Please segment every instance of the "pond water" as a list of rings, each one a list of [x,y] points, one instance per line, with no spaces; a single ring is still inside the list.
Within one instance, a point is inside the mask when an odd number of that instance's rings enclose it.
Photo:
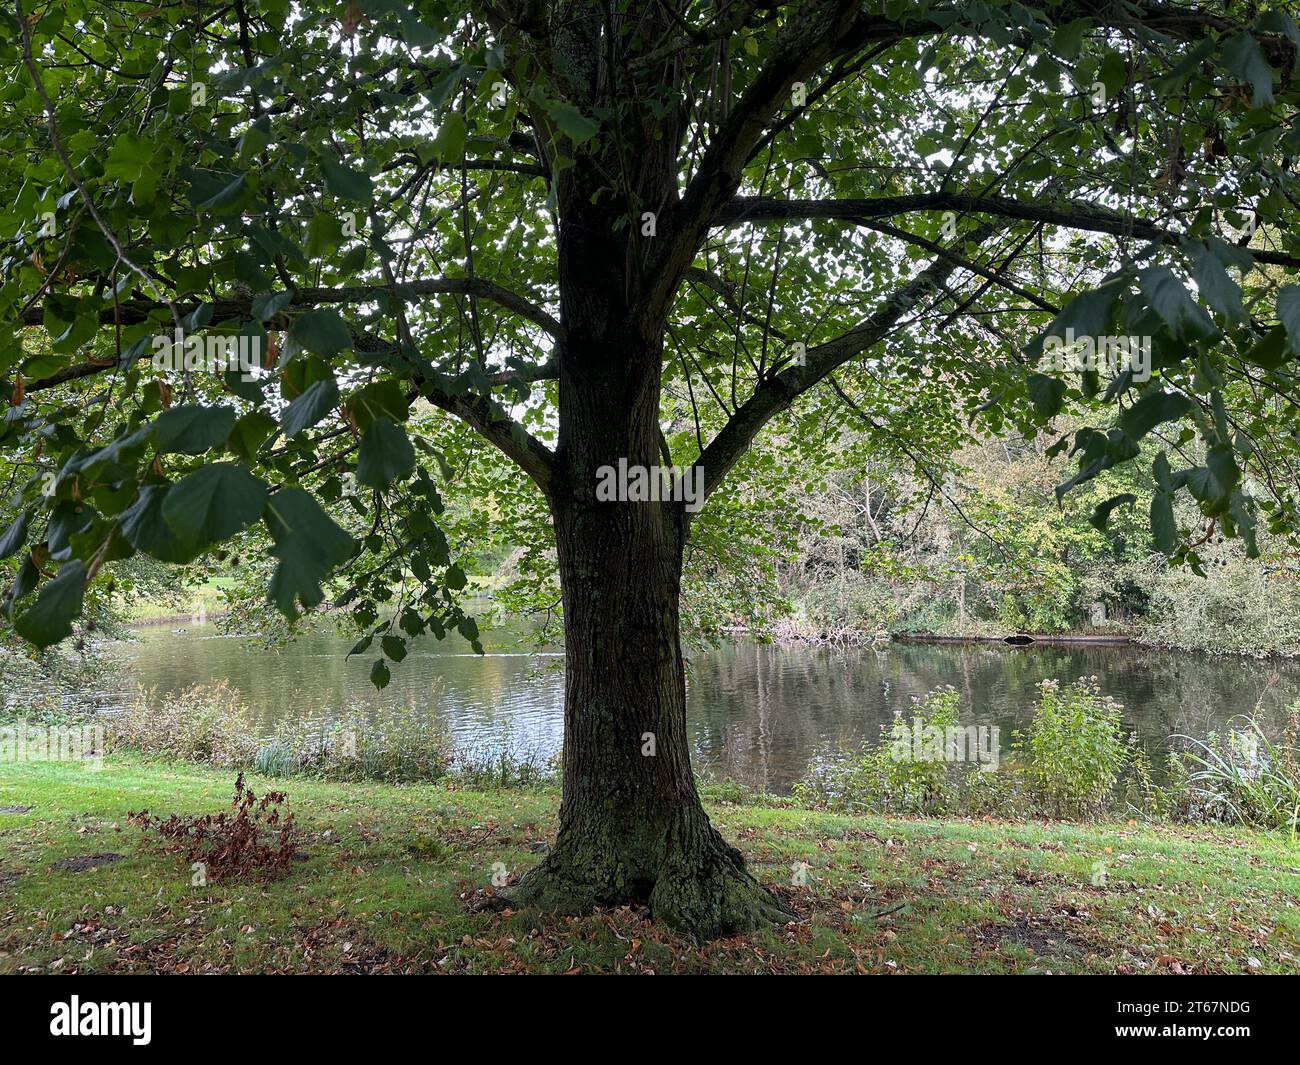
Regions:
[[[1039,680],[1097,675],[1103,691],[1124,703],[1126,720],[1159,763],[1168,736],[1179,733],[1201,737],[1258,707],[1276,730],[1286,704],[1300,697],[1300,664],[1121,647],[976,644],[892,644],[880,650],[774,646],[739,640],[720,647],[689,653],[688,713],[695,761],[701,772],[775,792],[785,792],[817,756],[838,745],[875,741],[896,711],[908,712],[911,699],[943,684],[955,685],[963,697],[963,723],[999,726],[1005,751],[1012,731],[1032,715]],[[141,684],[162,694],[223,679],[241,692],[259,726],[269,730],[281,716],[324,721],[355,707],[392,706],[439,723],[461,747],[484,753],[505,747],[544,758],[558,750],[562,740],[563,653],[532,653],[500,629],[486,638],[487,655],[476,656],[456,636],[442,644],[417,641],[382,693],[368,683],[372,655],[345,659],[353,641],[330,632],[306,635],[281,650],[268,650],[245,638],[222,635],[210,624],[139,629],[135,641],[113,645],[114,664],[98,696],[109,705]]]

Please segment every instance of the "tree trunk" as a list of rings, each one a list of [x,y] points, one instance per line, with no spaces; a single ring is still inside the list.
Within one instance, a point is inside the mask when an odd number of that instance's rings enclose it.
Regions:
[[[598,468],[619,462],[661,465],[658,421],[659,355],[654,341],[622,334],[583,351],[583,341],[571,337],[561,361],[561,431],[557,453],[559,473],[551,495],[565,615],[566,674],[563,794],[557,843],[543,861],[503,895],[510,903],[561,912],[583,912],[594,906],[649,902],[654,918],[702,939],[752,930],[765,921],[790,919],[790,914],[746,871],[742,856],[713,829],[699,799],[692,774],[686,721],[685,676],[679,637],[679,603],[687,513],[681,503],[596,500]]]

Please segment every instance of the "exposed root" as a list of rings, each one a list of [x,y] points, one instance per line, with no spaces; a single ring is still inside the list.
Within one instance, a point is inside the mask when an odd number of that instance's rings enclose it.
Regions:
[[[709,839],[704,847],[672,851],[663,865],[650,897],[653,916],[675,930],[702,940],[752,932],[767,924],[783,924],[798,918],[745,869],[743,856],[709,827]]]
[[[518,910],[527,909],[566,915],[586,914],[599,905],[620,901],[608,897],[598,884],[574,874],[572,863],[565,861],[561,855],[553,851],[515,883],[498,891],[494,897],[505,905]]]
[[[702,941],[725,936],[752,932],[763,926],[797,920],[797,916],[745,869],[744,858],[707,824],[685,834],[689,847],[668,845],[655,879],[630,882],[600,874],[603,865],[574,861],[567,848],[558,847],[517,882],[474,904],[474,909],[516,909],[578,916],[601,906],[648,903],[653,917],[676,931]]]

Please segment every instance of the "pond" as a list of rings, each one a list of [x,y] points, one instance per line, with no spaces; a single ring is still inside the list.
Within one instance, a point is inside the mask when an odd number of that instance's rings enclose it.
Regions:
[[[714,778],[730,777],[753,787],[781,793],[804,774],[811,760],[836,745],[875,741],[896,711],[908,712],[911,698],[944,684],[956,686],[963,698],[963,723],[1000,727],[1004,751],[1013,728],[1023,726],[1033,712],[1039,680],[1098,676],[1102,690],[1124,703],[1126,721],[1159,763],[1168,737],[1179,732],[1200,737],[1259,707],[1276,731],[1288,703],[1300,697],[1300,664],[1111,646],[1008,646],[997,644],[892,644],[882,649],[835,649],[769,645],[740,640],[689,654],[689,724],[696,767]],[[110,704],[142,684],[163,694],[224,679],[242,693],[260,727],[269,730],[281,716],[324,721],[353,707],[393,706],[442,725],[460,747],[484,753],[503,748],[547,758],[562,742],[563,653],[532,653],[508,632],[488,634],[485,657],[472,654],[462,640],[416,642],[406,660],[392,670],[392,684],[378,693],[367,679],[373,655],[345,659],[353,641],[330,632],[305,635],[282,650],[266,650],[248,639],[220,634],[212,624],[190,624],[181,632],[168,627],[141,628],[134,641],[113,645],[114,664],[98,696]]]

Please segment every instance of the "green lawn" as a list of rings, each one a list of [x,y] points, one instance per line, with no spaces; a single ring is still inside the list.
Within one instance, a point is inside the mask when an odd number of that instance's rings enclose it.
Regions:
[[[154,814],[216,812],[228,802],[234,774],[114,755],[100,772],[58,763],[5,764],[0,771],[0,806],[31,806],[29,813],[0,813],[0,972],[808,972],[1298,972],[1300,964],[1300,848],[1283,839],[1233,830],[1114,824],[1092,826],[856,818],[785,809],[711,804],[711,814],[765,882],[776,886],[804,919],[800,923],[697,947],[650,924],[643,909],[618,910],[575,919],[470,911],[468,902],[491,883],[494,862],[514,873],[529,866],[553,831],[558,797],[552,792],[473,793],[436,786],[397,787],[249,779],[252,787],[285,789],[304,834],[304,857],[278,879],[233,881],[192,888],[190,867],[126,821],[127,810],[148,807]],[[124,857],[77,871],[50,869],[57,860],[109,853]],[[791,884],[798,862],[808,862],[806,885]]]

